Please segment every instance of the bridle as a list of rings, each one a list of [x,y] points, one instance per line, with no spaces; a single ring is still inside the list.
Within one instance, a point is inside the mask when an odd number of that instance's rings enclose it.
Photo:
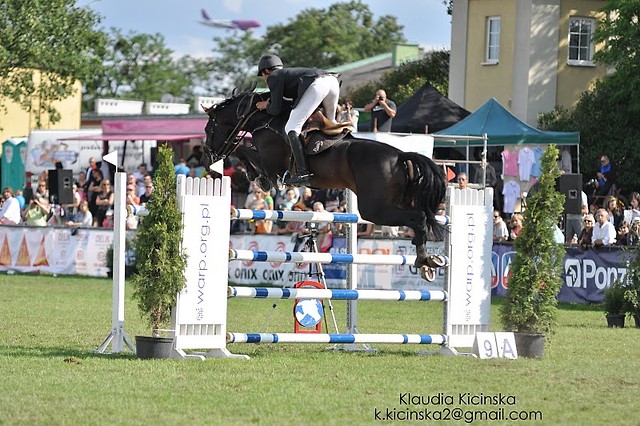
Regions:
[[[249,131],[243,130],[248,122],[259,110],[256,108],[252,110],[252,108],[256,94],[255,91],[244,95],[242,99],[238,103],[236,110],[237,123],[223,143],[221,149],[216,152],[212,152],[207,146],[206,148],[210,153],[213,162],[223,160],[235,150]],[[226,101],[221,104],[215,105],[206,111],[210,118],[213,122],[215,127],[214,132],[219,129],[214,116],[216,109],[226,104]],[[243,108],[243,103],[245,98],[249,98],[247,104]]]

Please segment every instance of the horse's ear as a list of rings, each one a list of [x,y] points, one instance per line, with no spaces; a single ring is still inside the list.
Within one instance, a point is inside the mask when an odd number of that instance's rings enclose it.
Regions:
[[[209,115],[209,111],[213,108],[211,107],[207,107],[202,104],[200,105],[204,112]]]

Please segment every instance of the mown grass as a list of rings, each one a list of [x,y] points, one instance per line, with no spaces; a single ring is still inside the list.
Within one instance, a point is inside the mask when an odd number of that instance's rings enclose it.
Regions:
[[[640,329],[608,329],[602,309],[595,307],[560,306],[557,332],[552,336],[542,360],[481,360],[468,357],[417,356],[425,347],[376,344],[377,353],[327,351],[323,345],[230,345],[231,352],[250,354],[250,361],[230,360],[185,361],[169,360],[140,361],[132,354],[105,355],[94,352],[111,330],[111,282],[105,279],[1,275],[0,280],[0,424],[75,425],[82,424],[153,425],[317,424],[354,425],[378,423],[374,410],[398,412],[463,408],[470,411],[507,410],[541,411],[544,419],[517,424],[631,425],[640,423],[638,395],[640,388]],[[426,303],[362,302],[358,304],[360,332],[438,333],[442,323],[441,305]],[[291,301],[274,301],[241,299],[229,301],[229,330],[241,332],[292,331]],[[515,397],[516,405],[461,405],[459,395],[502,395]],[[131,337],[149,333],[127,293],[125,328]],[[403,392],[423,396],[452,396],[454,405],[403,405],[400,396]],[[339,326],[345,325],[345,303],[333,302]],[[492,306],[493,330],[500,330],[497,301]],[[456,424],[464,421],[402,421],[409,424]],[[510,424],[514,421],[474,421],[474,424]]]

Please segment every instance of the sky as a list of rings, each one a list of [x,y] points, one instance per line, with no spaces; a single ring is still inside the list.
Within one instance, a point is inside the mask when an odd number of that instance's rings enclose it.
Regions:
[[[311,8],[324,9],[339,1],[335,0],[278,0],[274,1],[242,0],[79,0],[77,5],[88,6],[98,12],[103,18],[101,25],[105,30],[114,27],[121,29],[126,33],[130,30],[140,33],[154,34],[159,33],[164,36],[166,45],[174,51],[176,57],[187,54],[197,57],[210,56],[213,45],[212,37],[224,37],[233,35],[229,30],[207,27],[198,23],[201,9],[205,9],[212,19],[255,19],[263,25],[254,31],[257,36],[265,35],[266,27],[279,24],[287,24],[303,10]],[[408,42],[416,43],[428,49],[450,48],[450,18],[441,0],[365,0],[376,21],[385,14],[395,16],[399,24],[403,26],[404,35]]]

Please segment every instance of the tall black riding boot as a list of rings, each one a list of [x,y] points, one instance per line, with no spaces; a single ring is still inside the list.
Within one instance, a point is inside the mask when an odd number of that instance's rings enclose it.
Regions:
[[[289,131],[288,137],[296,165],[297,173],[286,180],[285,184],[290,185],[306,186],[310,184],[312,175],[309,172],[303,146],[298,134],[293,131]]]

